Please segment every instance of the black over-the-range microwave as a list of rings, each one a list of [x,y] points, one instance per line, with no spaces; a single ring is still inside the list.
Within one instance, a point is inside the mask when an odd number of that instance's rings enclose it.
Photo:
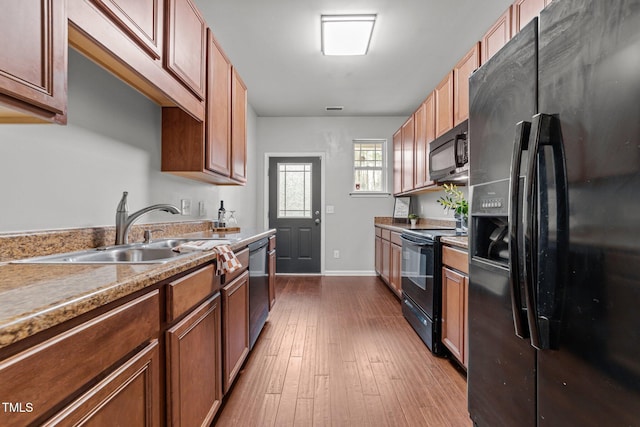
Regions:
[[[454,132],[450,132],[437,139],[430,144],[429,157],[429,170],[430,178],[437,183],[443,183],[454,182],[463,183],[468,177],[469,162],[467,134],[466,130],[454,129]]]

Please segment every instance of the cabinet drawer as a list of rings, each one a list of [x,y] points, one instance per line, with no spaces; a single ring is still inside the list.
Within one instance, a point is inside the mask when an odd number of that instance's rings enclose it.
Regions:
[[[247,248],[235,253],[236,257],[243,267],[229,274],[225,274],[224,283],[228,284],[229,283],[244,272],[248,268],[249,262],[249,249]]]
[[[270,236],[272,237],[269,237],[268,251],[271,252],[269,251],[275,250],[276,246],[276,237],[274,236]]]
[[[464,251],[452,248],[453,247],[444,246],[442,252],[442,264],[451,267],[464,273],[468,274],[468,253]]]
[[[170,283],[167,287],[167,321],[171,322],[185,313],[208,296],[218,291],[220,287],[221,277],[215,275],[214,266],[215,265],[211,264]]]
[[[388,229],[382,229],[381,232],[381,237],[386,240],[389,241],[391,240],[391,231]]]
[[[0,362],[0,396],[10,396],[12,402],[28,402],[32,404],[33,411],[2,416],[2,426],[26,425],[30,424],[51,411],[71,394],[79,390],[87,383],[125,357],[142,344],[159,335],[159,291],[155,290],[123,305]]]
[[[401,233],[393,232],[391,232],[391,236],[390,239],[392,243],[398,245],[398,246],[402,246]]]
[[[382,229],[379,227],[375,227],[375,236],[380,237],[381,237],[382,233]]]

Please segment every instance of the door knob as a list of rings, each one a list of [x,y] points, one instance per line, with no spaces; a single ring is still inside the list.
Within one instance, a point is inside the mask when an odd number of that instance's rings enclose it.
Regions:
[[[315,224],[320,224],[320,219],[315,219]]]
[[[320,211],[315,211],[315,215],[319,215],[320,213]]]

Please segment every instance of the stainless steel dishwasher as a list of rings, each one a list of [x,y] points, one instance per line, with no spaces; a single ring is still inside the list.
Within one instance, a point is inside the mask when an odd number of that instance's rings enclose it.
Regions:
[[[268,280],[268,264],[267,253],[268,239],[264,238],[248,245],[249,251],[249,326],[250,349],[253,347],[267,319],[269,311]]]

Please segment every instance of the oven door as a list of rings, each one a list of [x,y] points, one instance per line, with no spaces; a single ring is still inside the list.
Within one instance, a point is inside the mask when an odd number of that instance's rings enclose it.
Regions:
[[[402,236],[402,291],[427,314],[432,321],[434,313],[434,246],[433,242],[417,242]]]

